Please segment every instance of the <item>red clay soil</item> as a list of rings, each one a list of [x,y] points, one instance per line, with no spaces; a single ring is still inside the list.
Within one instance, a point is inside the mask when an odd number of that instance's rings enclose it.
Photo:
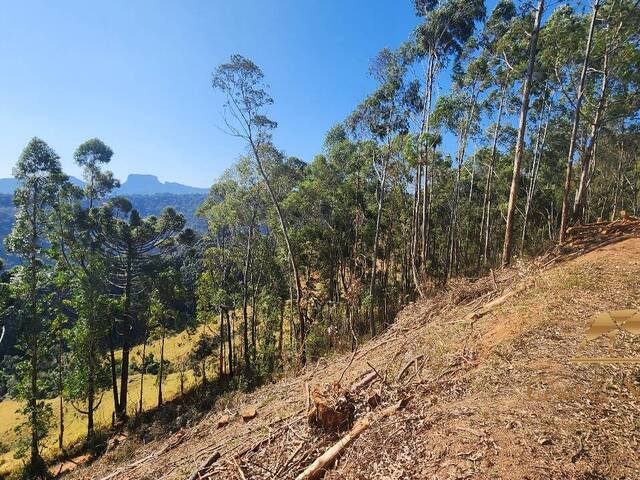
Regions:
[[[361,347],[353,359],[350,353],[329,358],[308,367],[303,375],[266,386],[253,393],[220,399],[202,422],[143,444],[132,437],[89,466],[77,468],[67,476],[76,479],[185,479],[190,478],[293,479],[346,433],[311,428],[306,419],[307,384],[320,387],[337,381],[345,371],[341,384],[347,388],[374,370],[378,373],[374,382],[354,397],[355,419],[380,411],[401,399],[409,399],[406,407],[374,423],[346,448],[337,461],[322,472],[325,479],[623,479],[640,479],[640,464],[637,453],[640,436],[640,363],[596,364],[571,362],[573,356],[609,356],[606,337],[590,343],[583,351],[578,350],[592,316],[603,311],[640,308],[640,238],[610,245],[542,271],[521,266],[475,282],[457,281],[448,292],[406,306],[391,329]],[[622,331],[615,339],[613,355],[625,358],[640,357],[640,340]],[[248,405],[257,408],[255,417],[245,421],[237,412]]]

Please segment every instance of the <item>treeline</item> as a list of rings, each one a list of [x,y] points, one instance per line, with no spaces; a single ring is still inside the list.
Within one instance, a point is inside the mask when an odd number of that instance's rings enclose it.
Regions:
[[[4,318],[15,336],[16,357],[10,357],[12,374],[3,387],[25,403],[21,411],[25,419],[16,429],[20,439],[16,454],[28,458],[23,474],[27,478],[42,478],[48,473],[41,455],[42,442],[53,425],[53,404],[44,402],[44,398],[59,397],[59,449],[64,447],[64,404],[70,405],[87,418],[87,444],[92,444],[96,430],[94,414],[103,398],[103,389],[111,389],[116,423],[127,419],[130,396],[128,391],[131,347],[148,338],[153,329],[160,331],[163,339],[168,329],[193,317],[194,306],[180,291],[185,288],[178,273],[188,255],[187,251],[195,239],[195,232],[185,228],[185,218],[169,207],[158,216],[141,217],[125,197],[107,197],[120,184],[104,167],[111,159],[113,151],[99,139],[91,139],[79,146],[73,157],[83,170],[84,188],[74,186],[62,171],[58,155],[42,140],[34,137],[23,151],[14,169],[14,177],[21,182],[14,195],[15,223],[5,242],[7,250],[21,260],[19,265],[3,275],[0,291]],[[162,404],[163,359],[160,358],[158,404]]]
[[[415,1],[420,24],[397,50],[382,50],[369,69],[377,87],[339,124],[326,133],[323,151],[309,162],[284,154],[271,137],[277,123],[267,115],[271,99],[259,66],[237,54],[214,71],[211,85],[225,95],[224,125],[243,145],[246,154],[213,185],[199,212],[209,228],[202,236],[184,228],[184,217],[169,209],[159,216],[142,217],[125,198],[104,199],[117,182],[104,170],[112,151],[95,138],[78,148],[75,159],[85,170],[86,189],[69,186],[54,151],[36,138],[24,150],[15,172],[24,185],[15,194],[16,222],[6,248],[23,260],[21,265],[4,276],[3,300],[20,324],[20,357],[14,394],[25,400],[30,457],[28,476],[41,470],[40,445],[52,418],[41,398],[51,391],[86,411],[89,440],[94,430],[92,415],[98,391],[109,388],[118,420],[126,420],[131,346],[146,342],[153,329],[164,339],[169,332],[198,327],[200,333],[181,371],[188,367],[207,386],[212,377],[250,388],[289,366],[301,366],[334,349],[356,349],[360,341],[386,327],[406,301],[428,295],[454,277],[473,276],[512,262],[515,256],[536,255],[563,239],[568,225],[615,217],[623,209],[637,215],[640,177],[638,112],[640,108],[640,13],[637,0],[595,0],[583,13],[574,4],[534,5],[500,1],[488,15],[481,0]],[[58,372],[56,386],[45,388],[44,370]],[[159,361],[158,404],[162,404],[163,359]],[[118,362],[115,349],[123,349]]]

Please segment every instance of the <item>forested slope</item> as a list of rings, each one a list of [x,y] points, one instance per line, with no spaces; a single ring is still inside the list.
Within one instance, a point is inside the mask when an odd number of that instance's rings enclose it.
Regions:
[[[268,68],[236,53],[212,68],[211,84],[220,103],[211,115],[235,141],[240,157],[215,181],[198,212],[207,223],[200,233],[188,228],[189,216],[169,207],[156,216],[153,204],[114,197],[119,185],[109,168],[114,150],[96,137],[80,143],[72,157],[86,182],[79,188],[67,179],[54,146],[35,136],[27,143],[13,170],[20,184],[14,198],[15,222],[4,246],[22,262],[0,276],[1,321],[16,326],[16,356],[1,387],[18,401],[25,420],[14,445],[24,463],[23,478],[44,478],[43,441],[59,430],[59,454],[65,456],[64,426],[45,399],[65,398],[59,409],[77,408],[87,420],[83,451],[99,453],[108,447],[95,417],[101,401],[112,404],[114,432],[126,425],[149,441],[148,420],[159,421],[152,430],[181,429],[208,408],[211,401],[234,392],[250,392],[294,370],[304,374],[244,398],[258,404],[258,419],[217,430],[207,422],[142,457],[128,476],[156,476],[189,474],[206,454],[238,452],[238,463],[202,467],[214,473],[258,476],[256,462],[276,477],[299,470],[337,437],[308,430],[302,421],[306,379],[318,384],[338,377],[347,359],[325,364],[332,352],[355,351],[353,365],[345,370],[345,384],[376,367],[369,381],[382,378],[382,392],[345,403],[343,414],[360,416],[369,407],[403,401],[390,416],[405,408],[427,428],[439,419],[427,417],[432,401],[446,409],[457,401],[500,402],[532,376],[510,377],[520,367],[528,374],[539,371],[517,355],[526,351],[532,357],[542,345],[531,328],[544,333],[543,340],[565,354],[574,345],[591,309],[635,301],[631,280],[603,298],[601,288],[614,289],[611,276],[599,266],[585,270],[584,279],[542,273],[533,278],[545,287],[520,283],[518,261],[574,246],[565,236],[584,228],[598,230],[605,221],[637,215],[640,209],[640,69],[640,11],[637,0],[594,0],[590,5],[502,0],[487,5],[483,0],[419,0],[397,5],[417,14],[403,42],[381,50],[370,62],[370,87],[327,132],[315,132],[324,140],[315,157],[302,159],[279,141],[276,99],[270,95]],[[163,341],[179,332],[199,332],[187,355],[188,366],[202,386],[166,407],[161,386],[172,370],[159,358],[157,410],[141,412],[135,406],[133,351],[157,337]],[[582,435],[571,425],[543,428],[539,417],[530,419],[537,444],[525,444],[530,453],[554,452],[539,465],[561,469],[570,437],[582,439],[573,462],[588,479],[609,468],[590,438],[603,442],[597,425]],[[523,439],[501,430],[508,443],[494,437],[487,451],[443,451],[443,464],[452,465],[466,457],[473,468],[506,465],[501,454]],[[516,319],[501,310],[474,319],[466,315],[515,285],[521,285],[501,308],[523,308]],[[540,410],[557,418],[576,407],[596,425],[595,413],[583,405],[558,406],[552,402]],[[254,444],[269,425],[288,435],[277,444]],[[586,296],[581,323],[564,323],[580,295]],[[366,473],[378,465],[372,456],[350,459]],[[605,261],[624,272],[626,268],[613,253]],[[614,459],[628,438],[607,447]],[[223,401],[209,416],[236,409]],[[476,433],[491,419],[473,417]],[[477,286],[462,287],[465,278],[483,278]],[[614,410],[635,419],[617,399]],[[369,423],[385,422],[375,407]],[[591,467],[579,465],[589,447]],[[296,414],[284,422],[272,417],[286,412]],[[379,440],[391,449],[396,435]],[[510,382],[490,376],[497,368]],[[338,388],[326,398],[348,396]],[[570,381],[583,378],[577,366]],[[430,473],[441,464],[422,465]],[[551,271],[568,273],[570,264]],[[309,393],[316,404],[322,393]],[[189,456],[179,456],[178,444]]]
[[[572,364],[592,316],[605,311],[640,307],[640,285],[635,281],[640,273],[640,239],[630,239],[542,270],[534,265],[513,268],[475,282],[453,282],[447,291],[405,307],[389,330],[359,348],[356,354],[330,357],[308,366],[301,375],[264,387],[251,394],[220,397],[211,411],[199,424],[187,428],[158,424],[159,438],[145,445],[134,434],[91,466],[78,469],[69,478],[148,478],[185,479],[200,470],[201,478],[263,478],[294,478],[348,431],[325,433],[322,429],[310,427],[306,419],[307,385],[313,390],[336,381],[348,389],[374,378],[363,390],[352,396],[356,419],[371,418],[371,426],[343,451],[339,462],[327,468],[325,479],[466,477],[476,479],[619,478],[636,478],[640,473],[640,465],[633,453],[638,434],[638,391],[637,368],[629,365]],[[640,349],[632,335],[622,334],[615,342],[615,353],[632,357],[640,354]],[[607,350],[606,338],[599,339],[583,353],[593,354]],[[380,413],[403,398],[407,403],[385,418]],[[257,409],[255,418],[242,421],[248,405]]]

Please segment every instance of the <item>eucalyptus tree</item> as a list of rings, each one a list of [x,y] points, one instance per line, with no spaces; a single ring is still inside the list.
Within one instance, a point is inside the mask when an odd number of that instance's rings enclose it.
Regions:
[[[40,138],[33,138],[23,150],[13,171],[14,177],[22,183],[14,194],[14,204],[17,208],[14,227],[5,242],[8,251],[19,257],[23,261],[11,279],[16,298],[20,298],[18,305],[20,324],[20,336],[18,347],[24,357],[18,369],[19,375],[18,395],[27,402],[22,412],[25,416],[30,432],[29,452],[31,456],[24,473],[30,478],[43,478],[47,476],[46,466],[40,454],[40,443],[47,433],[52,408],[43,402],[43,367],[42,362],[50,352],[50,346],[47,341],[47,328],[48,308],[44,293],[48,281],[46,257],[45,252],[52,227],[50,213],[56,201],[58,191],[67,180],[61,169],[58,154]]]
[[[238,279],[238,286],[232,290],[227,287],[227,293],[235,292],[240,298],[239,305],[227,306],[227,310],[237,307],[241,309],[243,326],[242,339],[245,376],[250,377],[252,372],[251,351],[249,339],[249,301],[252,287],[251,280],[255,256],[255,245],[260,234],[260,228],[266,226],[266,220],[261,190],[255,171],[249,158],[245,157],[227,171],[223,176],[212,188],[212,194],[200,209],[200,214],[206,218],[211,232],[225,229],[227,240],[225,246],[228,258],[231,262],[224,265],[225,269],[233,268],[233,273],[227,279]],[[210,281],[217,275],[213,274],[210,278],[203,278],[202,281]],[[229,298],[235,298],[235,293]]]
[[[224,120],[230,134],[245,141],[254,159],[277,214],[280,228],[286,247],[293,275],[298,313],[300,342],[299,365],[304,365],[305,361],[306,315],[303,304],[303,293],[297,261],[290,238],[288,225],[265,166],[268,156],[274,153],[270,131],[277,127],[277,123],[266,116],[264,110],[274,102],[265,89],[264,75],[260,68],[250,60],[235,53],[229,63],[219,65],[213,75],[212,85],[227,97],[224,105],[226,114]]]
[[[485,73],[494,78],[495,88],[489,92],[483,103],[483,107],[488,115],[494,114],[496,108],[495,120],[486,131],[490,137],[491,147],[486,169],[481,219],[479,229],[479,236],[483,243],[482,253],[478,256],[486,266],[489,260],[489,242],[491,230],[492,207],[494,194],[493,187],[498,149],[503,117],[506,112],[512,69],[507,57],[513,57],[517,52],[518,47],[516,42],[512,42],[510,36],[516,14],[516,7],[512,0],[500,0],[488,18],[480,37],[483,50],[488,58],[488,69]]]
[[[446,66],[451,55],[456,57],[462,53],[464,45],[473,34],[477,22],[483,19],[486,13],[484,2],[479,0],[415,0],[415,13],[425,21],[415,30],[416,58],[426,58],[427,64],[426,69],[425,90],[423,106],[423,119],[420,131],[421,135],[425,142],[423,166],[422,203],[422,235],[421,258],[422,264],[426,262],[428,246],[427,232],[428,228],[427,222],[428,156],[434,145],[433,138],[430,134],[431,118],[431,110],[433,102],[433,87],[439,71]]]
[[[176,247],[185,226],[185,217],[169,207],[165,208],[159,217],[153,216],[141,218],[137,210],[133,209],[131,203],[123,197],[115,197],[99,208],[99,228],[96,234],[102,251],[109,263],[110,277],[109,282],[122,296],[122,314],[120,319],[119,332],[122,349],[119,401],[117,407],[116,416],[123,421],[127,415],[128,386],[130,362],[129,358],[135,319],[134,299],[143,291],[142,279],[154,265],[162,262]]]
[[[374,61],[371,68],[371,73],[378,82],[379,88],[356,108],[349,121],[354,132],[361,131],[370,136],[374,142],[367,145],[368,153],[372,161],[371,165],[378,181],[376,197],[376,217],[374,237],[371,256],[371,268],[369,290],[370,304],[369,321],[370,333],[373,337],[376,332],[376,323],[374,315],[375,295],[378,254],[382,214],[387,186],[388,168],[394,152],[394,140],[398,135],[408,133],[409,108],[405,101],[405,95],[410,87],[404,81],[404,68],[398,54],[387,49],[383,49]]]
[[[150,300],[150,313],[159,328],[160,344],[160,350],[159,367],[157,381],[157,403],[158,407],[162,406],[164,401],[162,386],[166,376],[165,343],[166,337],[168,332],[176,322],[180,313],[179,307],[181,299],[185,297],[185,292],[181,284],[181,279],[179,273],[175,270],[171,268],[167,268],[154,277],[153,283],[154,287]]]
[[[521,102],[518,129],[518,134],[515,149],[512,178],[507,211],[504,242],[503,247],[502,265],[505,266],[509,265],[511,261],[513,226],[520,181],[521,170],[521,163],[525,146],[525,136],[527,124],[527,118],[535,64],[537,55],[537,45],[544,9],[544,0],[538,0],[532,29],[529,40],[529,52],[526,73],[523,81]]]
[[[582,104],[585,92],[586,83],[597,17],[600,6],[600,0],[593,0],[591,19],[586,37],[586,42],[582,59],[579,78],[575,94],[575,98],[572,102],[574,109],[573,118],[569,143],[561,211],[561,222],[559,232],[559,242],[564,243],[569,213],[569,192],[571,188],[572,171],[580,121]],[[557,20],[564,20],[566,10],[558,10],[553,14],[548,26],[553,27]],[[567,36],[573,39],[575,37],[565,27],[562,37]],[[559,79],[563,85],[570,84],[566,79]],[[572,22],[574,26],[580,26],[579,22]],[[559,70],[556,64],[556,72]]]
[[[573,221],[583,222],[587,205],[587,195],[590,182],[592,166],[595,162],[595,149],[599,134],[606,125],[625,124],[633,121],[640,110],[640,75],[637,69],[629,68],[630,65],[637,65],[640,60],[640,9],[637,1],[625,0],[604,2],[602,6],[602,17],[597,26],[593,38],[594,61],[598,60],[600,79],[592,94],[586,114],[591,124],[581,158],[581,170],[573,207]]]

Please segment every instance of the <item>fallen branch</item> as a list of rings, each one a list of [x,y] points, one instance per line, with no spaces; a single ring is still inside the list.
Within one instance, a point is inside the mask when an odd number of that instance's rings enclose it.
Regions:
[[[353,395],[357,393],[364,388],[365,388],[375,380],[378,376],[377,372],[373,371],[366,375],[359,381],[355,383],[351,386],[350,391]]]
[[[205,460],[198,468],[189,478],[189,480],[197,480],[203,472],[207,469],[220,458],[220,452],[216,451],[215,452],[205,459]]]
[[[424,355],[420,354],[408,362],[407,363],[401,370],[398,374],[396,381],[400,381],[403,376],[411,365],[415,364],[417,369],[417,362],[423,358],[424,358]]]
[[[532,286],[534,282],[528,281],[518,285],[512,290],[493,300],[487,303],[480,309],[467,315],[466,319],[476,320],[480,318],[503,304],[509,299],[517,294],[522,292],[526,290]]]

